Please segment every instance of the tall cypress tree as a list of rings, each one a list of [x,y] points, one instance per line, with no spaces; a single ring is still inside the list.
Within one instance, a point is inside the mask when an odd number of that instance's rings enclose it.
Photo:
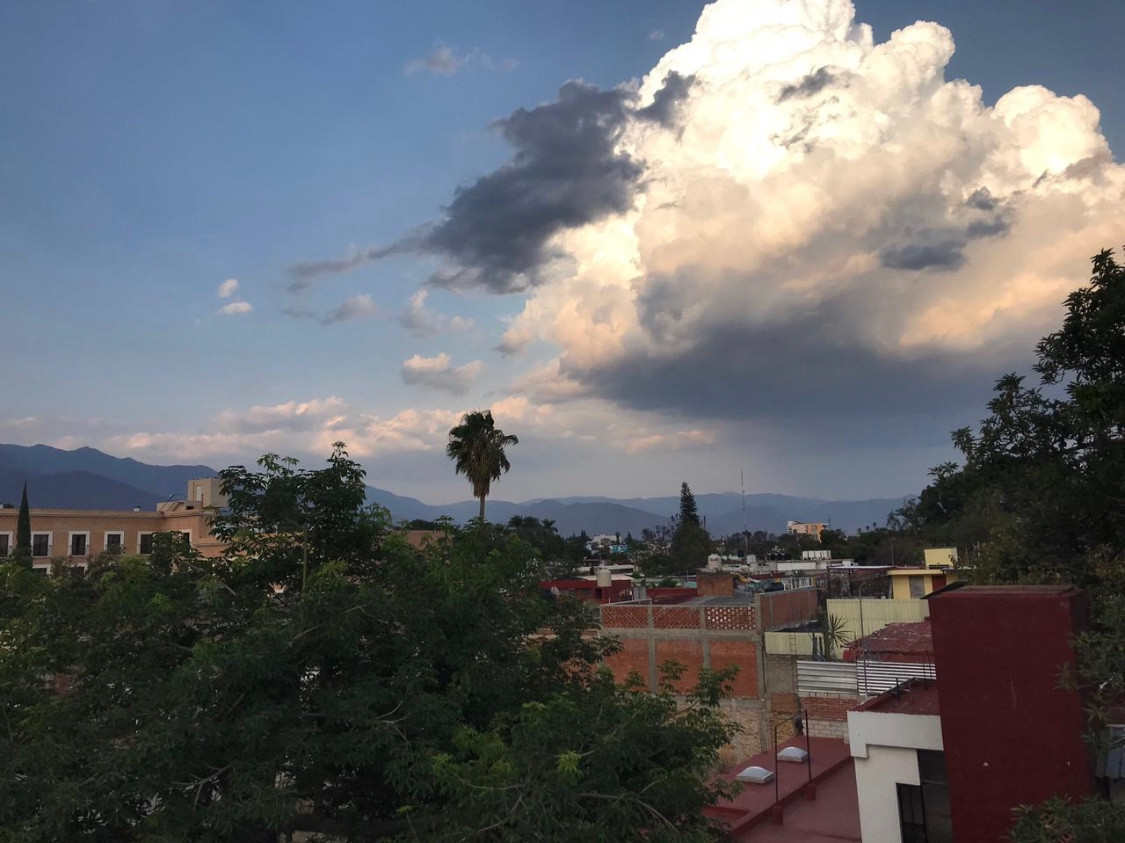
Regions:
[[[27,485],[25,480],[17,523],[15,554],[22,559],[30,560],[32,552],[32,543],[30,517],[30,513],[27,492]]]
[[[680,504],[680,524],[691,524],[695,526],[700,526],[700,520],[695,499],[687,483],[683,482],[681,487]]]

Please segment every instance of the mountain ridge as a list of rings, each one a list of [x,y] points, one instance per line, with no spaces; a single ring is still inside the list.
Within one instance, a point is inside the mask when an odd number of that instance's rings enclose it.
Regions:
[[[0,503],[18,503],[23,482],[27,482],[33,508],[113,509],[154,508],[157,502],[184,495],[188,480],[217,475],[216,469],[203,465],[158,466],[109,455],[89,446],[67,451],[45,445],[24,446],[0,444]],[[788,520],[821,521],[848,532],[873,524],[882,524],[889,513],[901,505],[905,497],[850,501],[761,493],[720,492],[696,494],[697,507],[711,534],[719,537],[746,529],[782,533]],[[505,524],[512,516],[529,516],[553,521],[561,535],[621,533],[639,537],[641,531],[669,524],[679,505],[679,495],[619,499],[583,495],[534,498],[520,503],[489,498],[486,512],[490,520]],[[432,520],[448,515],[461,524],[476,516],[480,503],[472,499],[446,504],[432,504],[367,485],[367,501],[387,508],[395,521]]]

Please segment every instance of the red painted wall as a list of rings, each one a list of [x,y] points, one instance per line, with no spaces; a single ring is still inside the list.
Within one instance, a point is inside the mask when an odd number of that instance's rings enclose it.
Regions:
[[[1060,670],[1076,665],[1070,637],[1085,625],[1086,603],[1083,592],[1068,586],[967,587],[932,597],[930,608],[942,728],[954,834],[957,840],[1002,841],[1011,827],[1013,806],[1039,802],[1057,793],[1080,798],[1092,789],[1092,762],[1082,737],[1085,724],[1078,692],[1059,689]]]

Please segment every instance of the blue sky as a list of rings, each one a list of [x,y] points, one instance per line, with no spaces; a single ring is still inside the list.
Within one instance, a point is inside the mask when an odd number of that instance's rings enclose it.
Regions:
[[[972,3],[857,0],[851,25],[847,0],[724,0],[691,42],[704,4],[679,2],[455,3],[146,2],[6,3],[0,10],[0,271],[4,286],[0,347],[10,366],[0,414],[0,441],[93,447],[151,462],[242,463],[270,450],[316,460],[340,437],[368,468],[370,483],[438,503],[469,496],[442,453],[446,431],[463,411],[491,406],[501,427],[522,437],[495,495],[515,499],[573,494],[674,494],[683,479],[700,492],[735,488],[742,468],[750,490],[861,498],[917,491],[928,467],[949,457],[948,430],[980,418],[990,382],[1007,369],[1027,367],[1035,339],[1058,322],[1060,298],[1088,275],[1088,257],[1121,237],[1125,106],[1120,89],[1125,6],[1112,0]],[[892,31],[933,20],[953,33],[954,55],[940,29],[915,26],[888,46]],[[667,113],[644,110],[667,93]]]

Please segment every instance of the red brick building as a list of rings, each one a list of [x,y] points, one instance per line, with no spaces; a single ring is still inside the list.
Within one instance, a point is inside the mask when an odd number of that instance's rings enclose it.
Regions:
[[[651,689],[656,690],[662,681],[661,667],[667,662],[676,662],[683,672],[671,682],[676,691],[686,692],[696,685],[703,668],[718,670],[733,666],[739,669],[732,683],[732,696],[723,702],[728,714],[741,724],[744,731],[733,747],[738,754],[750,754],[766,747],[774,720],[784,721],[788,730],[797,707],[791,686],[774,688],[767,680],[762,633],[767,630],[808,622],[817,617],[817,590],[810,588],[756,594],[736,591],[732,575],[720,572],[699,572],[697,594],[658,596],[641,601],[601,605],[601,634],[619,639],[623,647],[606,661],[618,681],[625,681],[634,673]]]

